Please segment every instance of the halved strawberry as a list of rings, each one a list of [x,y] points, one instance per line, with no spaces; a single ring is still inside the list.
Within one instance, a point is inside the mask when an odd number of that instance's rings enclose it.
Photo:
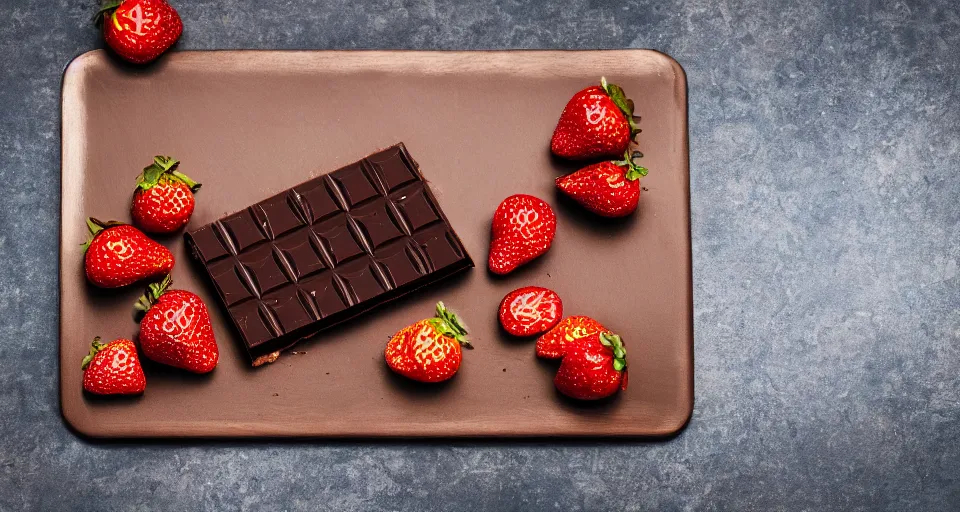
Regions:
[[[572,316],[563,319],[554,327],[537,340],[535,350],[538,357],[549,359],[558,359],[564,357],[567,347],[575,341],[603,331],[604,327],[597,321],[589,317],[583,316]]]

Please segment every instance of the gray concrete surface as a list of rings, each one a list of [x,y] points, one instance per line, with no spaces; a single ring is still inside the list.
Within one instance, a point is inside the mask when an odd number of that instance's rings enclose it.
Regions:
[[[817,2],[758,0],[491,2],[176,0],[187,27],[179,48],[426,48],[432,49],[640,47],[664,50],[685,65],[689,81],[696,327],[696,408],[691,424],[680,436],[663,443],[195,443],[187,445],[91,444],[72,435],[60,420],[57,395],[59,120],[60,71],[74,55],[102,45],[89,21],[93,0],[0,0],[0,337],[0,510],[759,510],[956,510],[960,505],[960,306],[958,268],[960,256],[960,8],[954,0]]]

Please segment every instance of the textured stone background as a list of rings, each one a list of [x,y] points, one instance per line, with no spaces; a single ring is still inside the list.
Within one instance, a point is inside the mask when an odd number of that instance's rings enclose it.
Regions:
[[[960,508],[960,307],[958,267],[960,256],[960,8],[954,0],[815,2],[779,0],[608,0],[547,2],[296,0],[176,0],[187,27],[179,48],[419,48],[430,49],[638,47],[664,50],[686,67],[689,83],[696,330],[696,409],[689,427],[675,439],[660,443],[227,443],[96,445],[75,438],[60,420],[57,391],[59,131],[59,92],[62,69],[72,57],[102,44],[88,23],[94,0],[0,0],[0,327],[0,510],[738,510],[944,510]]]

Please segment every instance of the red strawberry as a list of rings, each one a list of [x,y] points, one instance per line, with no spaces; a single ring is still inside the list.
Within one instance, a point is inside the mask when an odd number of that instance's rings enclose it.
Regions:
[[[545,332],[557,324],[562,316],[562,301],[557,293],[546,288],[531,286],[515,289],[506,295],[500,304],[499,313],[499,320],[504,329],[511,335],[523,337],[535,335]]]
[[[592,212],[605,217],[622,217],[630,214],[636,210],[641,192],[639,177],[647,175],[647,169],[635,164],[630,155],[626,155],[623,161],[607,161],[587,166],[571,174],[556,179],[557,188]],[[634,153],[635,158],[640,153]]]
[[[97,24],[102,24],[104,40],[121,58],[136,64],[144,64],[157,58],[176,42],[183,30],[182,22],[176,10],[164,0],[106,0],[96,17]]]
[[[491,245],[488,266],[493,273],[503,275],[545,253],[550,247],[556,232],[556,217],[552,209],[546,202],[530,195],[518,194],[507,198],[498,206],[493,219]]]
[[[587,316],[572,316],[563,319],[552,329],[537,340],[535,350],[538,357],[550,359],[558,359],[564,357],[567,347],[575,341],[600,332],[606,329],[597,321]]]
[[[565,106],[554,132],[551,143],[551,151],[559,157],[577,160],[620,156],[627,150],[630,143],[639,132],[633,115],[634,107],[632,100],[627,99],[623,90],[619,86],[608,84],[603,77],[600,86],[592,86],[578,92]]]
[[[136,309],[145,313],[140,322],[139,339],[144,356],[154,361],[201,374],[212,371],[217,365],[219,354],[208,311],[201,299],[196,294],[182,290],[167,290],[172,281],[168,275],[162,282],[151,284],[147,292],[136,305]]]
[[[201,185],[178,171],[179,161],[163,156],[156,156],[153,163],[144,169],[137,179],[137,188],[134,193],[132,207],[132,216],[136,225],[145,231],[151,233],[171,233],[178,230],[188,223],[195,207],[195,199],[193,193],[197,191]]]
[[[112,288],[126,286],[142,280],[155,278],[170,272],[174,266],[174,258],[171,252],[165,247],[147,237],[139,230],[133,226],[112,221],[106,223],[90,217],[87,223],[93,238],[85,244],[86,248],[84,263],[86,276],[91,283],[99,287]]]
[[[432,383],[448,380],[458,371],[462,358],[461,345],[472,348],[466,338],[467,330],[455,314],[446,309],[442,302],[438,302],[436,309],[436,317],[419,321],[397,332],[388,342],[385,351],[385,358],[388,365],[393,371],[408,378],[421,382]]]
[[[122,394],[126,395],[142,393],[145,389],[145,377],[137,355],[136,347],[132,341],[125,339],[117,339],[106,344],[102,344],[99,337],[95,337],[90,352],[83,360],[82,367],[84,371],[83,378],[83,387],[87,392],[102,395]]]
[[[607,331],[590,336],[568,347],[554,380],[556,388],[564,395],[578,400],[595,400],[611,396],[621,389],[626,389],[626,352],[620,337]]]

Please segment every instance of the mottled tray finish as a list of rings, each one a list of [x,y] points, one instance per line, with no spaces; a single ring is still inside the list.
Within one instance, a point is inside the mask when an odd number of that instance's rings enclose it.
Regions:
[[[675,61],[655,51],[393,52],[175,52],[146,68],[124,67],[97,50],[72,61],[64,76],[61,261],[61,398],[64,417],[78,432],[95,437],[375,437],[664,436],[684,426],[693,406],[692,303],[685,75]],[[200,377],[146,362],[147,391],[140,399],[92,399],[82,394],[80,362],[93,336],[135,336],[131,307],[141,288],[104,292],[85,285],[81,262],[85,215],[126,220],[136,173],[157,153],[177,156],[185,173],[204,183],[188,232],[402,140],[422,167],[438,203],[479,266],[416,292],[302,342],[274,363],[254,369],[202,267],[192,262],[181,234],[162,239],[179,259],[173,274],[175,285],[199,293],[209,306],[222,357],[216,371]],[[573,93],[603,76],[624,87],[642,117],[639,144],[650,172],[637,214],[618,223],[596,219],[555,194],[553,179],[576,166],[552,158],[547,147],[558,115]],[[557,396],[551,381],[557,365],[535,359],[532,341],[510,339],[498,328],[495,311],[504,294],[521,285],[546,285],[561,294],[567,314],[590,314],[623,335],[629,350],[630,388],[611,401],[580,405]],[[389,335],[430,313],[439,299],[465,317],[476,349],[466,352],[460,373],[448,383],[431,387],[415,385],[391,374],[381,354]],[[499,202],[512,193],[533,193],[555,206],[559,228],[551,252],[506,278],[493,277],[485,268],[491,217]]]
[[[472,267],[473,262],[424,181],[421,172],[403,144],[398,144],[330,173],[308,181],[185,235],[193,256],[203,264],[255,366],[275,361],[280,351],[307,337],[426,285]]]

